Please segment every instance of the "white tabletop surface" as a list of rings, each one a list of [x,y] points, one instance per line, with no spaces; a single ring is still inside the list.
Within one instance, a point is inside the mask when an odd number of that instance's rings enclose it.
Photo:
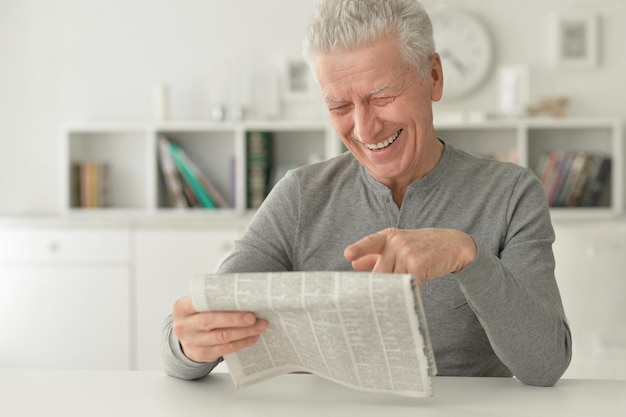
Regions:
[[[433,382],[434,396],[430,398],[412,398],[386,394],[373,394],[347,388],[314,375],[298,374],[285,375],[242,389],[235,388],[228,374],[216,373],[198,381],[182,381],[167,376],[161,372],[14,370],[0,368],[0,416],[12,417],[25,416],[67,417],[78,416],[145,416],[149,417],[170,416],[217,416],[221,417],[238,416],[342,416],[375,417],[482,416],[568,416],[603,417],[626,416],[626,381],[579,380],[563,379],[553,387],[545,388],[527,386],[512,378],[481,378],[435,377]]]

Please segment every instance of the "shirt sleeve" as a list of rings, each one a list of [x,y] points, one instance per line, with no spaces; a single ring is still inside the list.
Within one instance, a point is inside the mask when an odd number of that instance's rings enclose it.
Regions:
[[[552,248],[554,234],[543,190],[535,177],[529,174],[521,175],[514,189],[507,212],[508,228],[499,257],[479,248],[477,256],[469,266],[454,274],[469,304],[481,323],[496,354],[518,379],[529,385],[550,386],[557,382],[567,368],[571,359],[572,342],[554,273],[555,263]]]
[[[222,360],[222,358],[214,362],[200,363],[191,360],[185,356],[178,340],[173,332],[173,319],[171,314],[164,320],[161,345],[162,349],[162,359],[165,373],[173,377],[190,380],[202,378],[211,372]]]
[[[245,231],[242,239],[235,242],[235,250],[223,261],[217,273],[267,272],[272,271],[285,271],[294,270],[293,261],[298,233],[299,209],[300,199],[299,184],[295,175],[290,171],[276,185],[258,210]]]

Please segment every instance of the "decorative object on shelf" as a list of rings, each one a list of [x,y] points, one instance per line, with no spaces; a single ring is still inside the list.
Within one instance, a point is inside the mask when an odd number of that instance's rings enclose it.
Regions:
[[[154,96],[154,109],[155,113],[156,121],[163,122],[170,120],[170,95],[168,83],[162,82],[155,87]]]
[[[281,113],[280,84],[280,77],[279,72],[271,69],[262,69],[252,75],[251,88],[251,95],[252,103],[251,108],[252,116],[259,120],[274,120],[279,118]]]
[[[232,121],[239,122],[243,121],[245,118],[245,109],[243,105],[242,104],[234,103],[236,104],[231,104],[230,109],[229,116]]]
[[[530,97],[530,72],[528,66],[524,65],[509,65],[499,67],[499,93],[500,111],[503,115],[517,117],[523,116],[529,103]]]
[[[252,63],[247,63],[245,59],[239,60],[233,56],[229,61],[228,67],[228,81],[229,85],[228,90],[227,108],[226,117],[230,120],[236,122],[240,122],[244,120],[246,116],[248,104],[248,98],[250,86],[250,76],[247,70],[252,67]]]
[[[493,47],[487,27],[481,20],[472,14],[462,11],[452,9],[432,14],[432,18],[435,46],[441,58],[444,77],[444,99],[452,99],[464,97],[473,92],[484,83],[492,66],[493,54]]]
[[[223,106],[220,104],[215,104],[213,105],[212,105],[210,110],[211,114],[211,120],[219,122],[224,121],[226,117],[226,113]]]
[[[597,18],[595,15],[587,13],[577,13],[571,12],[566,14],[560,15],[555,18],[555,46],[556,44],[555,56],[557,67],[561,69],[592,69],[598,64],[598,51]]]
[[[544,114],[557,118],[563,118],[566,114],[567,107],[569,104],[569,99],[562,97],[552,98],[546,99],[534,105],[530,105],[526,107],[526,111],[527,115],[531,116],[535,116],[539,115]]]

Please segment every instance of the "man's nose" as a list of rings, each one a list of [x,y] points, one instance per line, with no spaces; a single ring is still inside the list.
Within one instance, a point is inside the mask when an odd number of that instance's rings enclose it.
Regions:
[[[375,111],[368,105],[360,105],[355,107],[354,118],[354,134],[361,142],[368,143],[373,143],[377,133],[380,129],[380,123]]]

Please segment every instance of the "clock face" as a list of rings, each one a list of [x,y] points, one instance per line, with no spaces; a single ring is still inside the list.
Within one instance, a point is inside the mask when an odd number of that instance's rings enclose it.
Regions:
[[[433,15],[432,20],[436,50],[440,55],[443,69],[444,83],[443,98],[457,98],[466,96],[475,90],[484,82],[492,64],[492,44],[486,27],[476,18],[469,14],[457,11],[450,11]]]

